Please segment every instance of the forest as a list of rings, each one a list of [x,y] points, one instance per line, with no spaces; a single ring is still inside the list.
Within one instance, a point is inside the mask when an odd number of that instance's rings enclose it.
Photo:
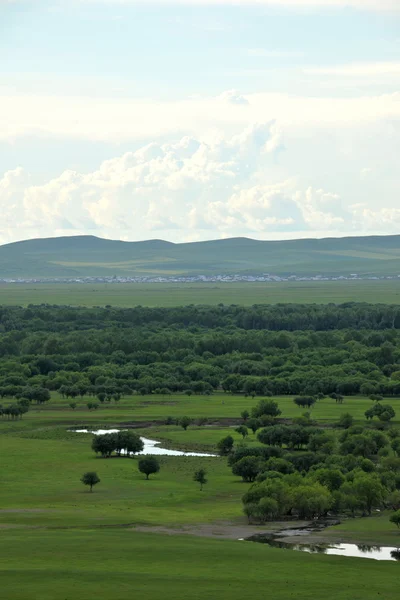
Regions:
[[[400,308],[387,306],[354,304],[338,306],[295,305],[240,307],[187,307],[172,309],[151,309],[139,307],[135,309],[92,309],[45,306],[22,308],[7,307],[0,310],[0,397],[26,399],[39,403],[49,401],[51,391],[58,391],[66,398],[91,396],[102,402],[133,394],[211,394],[217,390],[254,396],[291,395],[314,396],[320,394],[329,395],[400,396]]]
[[[400,308],[393,306],[354,304],[321,306],[320,305],[286,305],[242,307],[230,306],[159,309],[138,307],[134,309],[99,308],[95,309],[59,307],[52,306],[6,307],[0,308],[0,396],[4,399],[26,399],[40,404],[49,400],[51,391],[59,391],[63,397],[72,398],[91,396],[98,402],[117,401],[124,396],[134,394],[211,394],[218,390],[251,396],[298,395],[303,396],[331,395],[348,396],[360,394],[380,398],[400,395]]]

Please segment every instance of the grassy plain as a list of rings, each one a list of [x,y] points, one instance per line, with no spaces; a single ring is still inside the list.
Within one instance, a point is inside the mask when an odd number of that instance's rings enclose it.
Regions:
[[[319,304],[357,302],[400,304],[400,280],[367,281],[346,281],[263,283],[210,283],[176,284],[170,283],[156,284],[4,284],[0,284],[0,305],[15,305],[24,306],[43,303],[90,307],[111,305],[118,307],[134,307],[138,305],[153,307],[166,307],[196,304],[238,304],[242,305],[288,303],[315,303]]]
[[[29,531],[2,531],[2,541],[7,551],[1,569],[2,595],[9,600],[54,600],[58,598],[65,600],[83,600],[102,599],[123,600],[132,597],[148,600],[205,600],[238,600],[268,596],[279,600],[321,598],[328,600],[396,600],[398,585],[398,564],[316,555],[311,557],[302,553],[273,549],[253,543],[199,538],[137,533],[127,530],[75,530],[55,531],[33,530]]]
[[[0,528],[2,539],[0,554],[0,574],[3,596],[9,600],[29,600],[78,599],[119,600],[133,594],[146,600],[198,598],[235,600],[259,595],[262,589],[274,598],[364,600],[397,598],[398,565],[343,557],[308,555],[251,543],[191,536],[162,535],[153,531],[167,527],[179,533],[200,525],[218,529],[221,522],[233,528],[248,526],[241,510],[241,497],[248,487],[232,474],[223,457],[160,457],[161,471],[148,481],[138,471],[136,458],[97,459],[90,447],[91,435],[67,431],[74,426],[102,427],[145,420],[147,428],[140,432],[182,447],[213,450],[217,441],[232,430],[221,423],[208,427],[191,426],[186,432],[176,426],[151,425],[151,421],[160,421],[170,415],[214,418],[237,417],[244,408],[250,409],[258,400],[241,396],[219,395],[211,396],[131,397],[89,413],[82,400],[75,412],[70,409],[67,402],[55,393],[47,407],[35,407],[20,421],[0,420],[0,476],[1,482]],[[333,538],[396,545],[400,536],[389,522],[388,514],[345,524],[326,533]],[[313,412],[315,419],[331,421],[348,411],[360,420],[371,401],[361,397],[346,399],[342,407],[327,399],[320,401]],[[91,495],[80,482],[82,472],[96,469],[102,481]],[[301,412],[289,398],[277,398],[284,416],[298,416]],[[193,472],[200,467],[206,468],[209,481],[202,493],[193,479]],[[390,401],[400,415],[399,398]],[[256,443],[252,434],[249,443]],[[236,441],[241,438],[233,431]]]
[[[96,411],[88,411],[86,404],[88,399],[76,399],[77,407],[74,411],[69,407],[70,400],[62,399],[58,393],[53,393],[52,401],[39,407],[34,406],[23,421],[9,425],[24,426],[35,421],[39,426],[43,421],[54,425],[66,423],[79,424],[93,423],[97,424],[106,423],[112,424],[133,421],[153,421],[164,420],[169,416],[176,418],[189,415],[192,419],[205,418],[217,420],[227,418],[239,418],[241,413],[245,409],[249,411],[260,399],[236,395],[220,393],[209,396],[187,396],[183,394],[142,396],[138,395],[123,398],[118,404],[112,403],[105,403]],[[349,412],[358,420],[364,420],[364,412],[373,405],[370,399],[360,396],[346,397],[343,404],[338,404],[328,397],[316,403],[312,410],[312,417],[317,420],[331,422],[339,419],[342,414]],[[282,413],[282,418],[288,418],[299,417],[305,411],[295,405],[292,396],[277,396],[272,399],[277,402]],[[387,402],[393,406],[397,414],[395,422],[400,422],[400,398],[390,398]]]

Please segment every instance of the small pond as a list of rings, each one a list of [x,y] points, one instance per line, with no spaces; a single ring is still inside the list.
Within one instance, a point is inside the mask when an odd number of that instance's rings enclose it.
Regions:
[[[170,449],[163,448],[160,446],[161,442],[142,437],[141,438],[142,442],[143,440],[144,447],[143,451],[137,455],[155,455],[178,456],[212,457],[217,455],[205,453],[186,452]],[[103,435],[107,433],[117,433],[121,430],[117,429],[101,429],[93,431],[86,429],[79,429],[77,430],[73,430],[77,433],[91,433],[95,435]]]
[[[400,561],[400,548],[392,547],[348,544],[295,544],[277,540],[270,536],[255,536],[247,539],[250,541],[269,544],[268,546],[316,554],[336,555],[350,557],[367,558],[382,561]]]

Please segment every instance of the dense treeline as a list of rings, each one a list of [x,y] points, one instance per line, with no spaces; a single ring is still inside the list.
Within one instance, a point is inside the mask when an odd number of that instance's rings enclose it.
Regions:
[[[359,304],[341,305],[286,305],[243,307],[236,306],[126,309],[104,308],[91,309],[47,306],[13,307],[0,307],[0,396],[4,398],[25,398],[40,403],[49,400],[49,391],[57,390],[68,399],[88,395],[95,396],[101,402],[120,399],[122,395],[160,393],[165,395],[176,392],[209,394],[216,390],[265,396],[290,394],[311,397],[319,394],[400,396],[400,308],[392,306]]]
[[[261,401],[252,411],[253,417],[268,417],[269,425],[258,432],[257,437],[262,446],[254,447],[242,443],[235,447],[230,436],[221,440],[218,446],[221,455],[228,455],[228,462],[234,474],[253,484],[243,497],[244,511],[250,522],[263,522],[274,519],[291,517],[312,518],[347,513],[352,516],[370,514],[373,509],[390,508],[397,511],[400,507],[400,431],[386,424],[354,425],[351,415],[343,415],[336,427],[328,428],[318,426],[307,413],[289,425],[280,424],[276,417],[280,415],[275,402]]]

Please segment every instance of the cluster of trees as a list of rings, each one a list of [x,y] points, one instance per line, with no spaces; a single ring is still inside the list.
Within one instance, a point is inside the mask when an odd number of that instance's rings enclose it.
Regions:
[[[144,446],[143,442],[140,437],[134,431],[127,430],[116,432],[112,432],[93,436],[92,444],[92,448],[96,454],[100,454],[104,458],[110,458],[114,452],[119,457],[122,455],[129,456],[139,453],[143,450]]]
[[[17,420],[22,419],[23,415],[28,412],[30,407],[30,403],[29,399],[22,398],[15,403],[8,406],[4,406],[0,405],[0,416],[9,420]]]
[[[268,520],[293,516],[300,518],[312,518],[325,516],[329,513],[370,514],[373,509],[390,508],[400,510],[400,431],[384,424],[372,425],[354,425],[351,415],[344,414],[334,428],[319,427],[311,421],[309,414],[305,414],[298,422],[290,425],[281,424],[277,421],[260,430],[257,436],[262,446],[252,447],[242,443],[235,447],[232,436],[227,436],[218,443],[219,454],[226,456],[234,474],[252,485],[243,497],[244,511],[250,522],[264,522]],[[256,415],[263,406],[263,402],[252,411]],[[241,415],[249,423],[249,415]]]
[[[10,399],[29,398],[31,402],[43,403],[49,400],[51,391],[57,391],[71,402],[89,396],[93,403],[116,402],[129,394],[209,394],[216,390],[253,396],[288,395],[311,399],[319,394],[342,396],[360,394],[375,397],[400,395],[400,311],[399,307],[359,304],[346,304],[340,306],[290,305],[240,307],[236,306],[126,309],[108,308],[91,309],[47,306],[31,306],[26,309],[15,307],[0,307],[0,397]]]

